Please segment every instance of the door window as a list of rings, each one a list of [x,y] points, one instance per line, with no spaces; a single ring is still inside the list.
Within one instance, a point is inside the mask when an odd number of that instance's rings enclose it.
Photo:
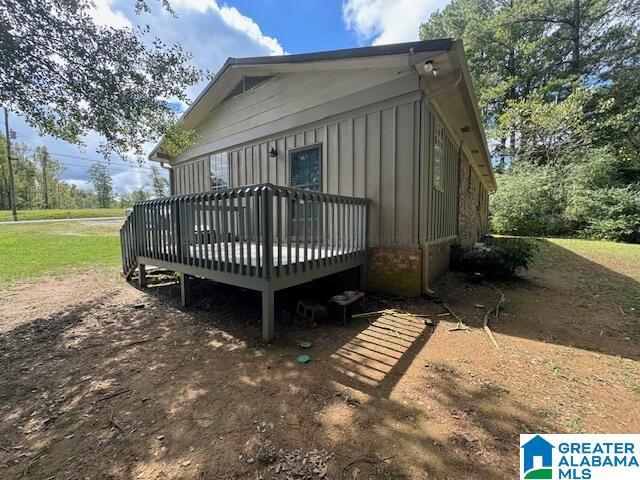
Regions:
[[[291,152],[291,186],[312,191],[320,191],[320,146],[316,146]]]
[[[290,153],[291,164],[291,186],[297,188],[312,191],[319,191],[321,182],[320,167],[321,147],[319,145],[294,151]],[[291,215],[293,220],[298,223],[318,218],[318,206],[312,209],[301,200],[297,202],[292,201]],[[300,232],[300,225],[295,225],[296,231]]]

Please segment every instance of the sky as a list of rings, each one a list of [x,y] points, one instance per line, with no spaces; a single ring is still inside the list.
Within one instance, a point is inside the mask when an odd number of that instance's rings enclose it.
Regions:
[[[97,23],[118,27],[131,27],[147,24],[151,27],[151,34],[169,44],[178,43],[193,54],[192,64],[215,73],[229,57],[238,57],[302,53],[417,40],[419,24],[432,12],[443,7],[450,0],[229,0],[225,3],[214,0],[170,0],[178,18],[173,17],[151,0],[152,12],[137,16],[132,9],[135,2],[129,0],[94,0],[96,7],[92,16]],[[33,149],[40,145],[46,146],[55,158],[67,167],[61,178],[82,188],[91,188],[87,180],[87,170],[92,162],[105,160],[95,151],[100,141],[98,134],[89,134],[85,139],[86,147],[82,149],[55,138],[41,136],[20,117],[11,114],[10,121],[12,130],[16,131],[18,139]],[[149,188],[148,179],[151,161],[140,165],[133,159],[126,161],[114,159],[108,163],[116,192],[125,193],[144,187]],[[205,82],[189,88],[188,97],[194,99],[204,86]],[[147,153],[154,146],[150,142],[146,147]]]

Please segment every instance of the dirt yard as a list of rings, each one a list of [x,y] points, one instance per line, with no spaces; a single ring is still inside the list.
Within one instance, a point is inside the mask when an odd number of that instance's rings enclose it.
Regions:
[[[180,308],[178,287],[169,275],[152,276],[150,286],[142,291],[110,274],[78,274],[11,287],[0,299],[0,477],[39,479],[160,479],[165,478],[250,479],[514,479],[518,467],[519,433],[538,432],[640,433],[640,312],[626,300],[640,297],[638,282],[618,272],[621,266],[595,262],[555,246],[547,246],[544,261],[518,281],[495,284],[508,298],[498,319],[491,324],[500,348],[496,350],[481,327],[484,312],[497,301],[497,292],[485,285],[466,282],[460,274],[448,274],[435,286],[438,295],[471,329],[453,330],[457,322],[438,301],[368,296],[366,310],[394,307],[430,316],[437,325],[430,327],[420,319],[391,317],[353,321],[347,326],[331,322],[312,328],[298,325],[286,311],[301,291],[278,297],[277,342],[267,346],[260,341],[258,294],[201,281],[193,292],[197,303],[189,309]],[[591,277],[613,288],[583,289]],[[309,353],[309,364],[296,363],[297,355]],[[297,342],[311,340],[313,348],[302,351]],[[619,288],[631,296],[617,297]]]

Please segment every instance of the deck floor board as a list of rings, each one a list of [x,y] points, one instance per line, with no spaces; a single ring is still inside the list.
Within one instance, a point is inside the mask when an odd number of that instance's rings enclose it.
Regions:
[[[253,241],[249,246],[249,250],[245,249],[244,255],[240,255],[240,251],[236,251],[234,256],[230,247],[231,242],[216,242],[218,243],[204,245],[202,251],[191,246],[191,253],[194,258],[201,259],[200,254],[202,253],[202,259],[236,264],[248,266],[256,266],[258,259],[262,260],[264,258],[262,245],[258,245]],[[281,259],[280,267],[296,263],[296,258],[321,259],[328,259],[332,257],[336,257],[345,253],[351,253],[344,250],[334,250],[332,253],[330,248],[314,247],[296,247],[292,245],[289,250],[284,244],[281,249],[274,245],[271,258],[273,259],[272,266],[279,266],[278,260]],[[300,257],[296,257],[296,251],[299,256]],[[307,255],[305,258],[305,249]],[[225,248],[225,243],[228,248]]]

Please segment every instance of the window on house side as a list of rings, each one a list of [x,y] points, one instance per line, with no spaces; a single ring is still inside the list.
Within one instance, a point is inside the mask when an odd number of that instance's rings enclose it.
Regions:
[[[291,164],[291,185],[297,188],[314,191],[320,191],[320,146],[312,147],[290,152]]]
[[[443,191],[443,177],[444,147],[444,129],[442,124],[437,120],[435,120],[434,127],[434,149],[433,180],[434,188]]]
[[[317,146],[296,150],[290,152],[291,172],[291,186],[302,189],[312,191],[320,191],[321,173],[320,163],[321,159],[321,149],[318,144]],[[292,218],[300,222],[304,217],[311,218],[317,217],[319,212],[317,203],[315,204],[312,211],[303,201],[299,201],[297,205],[292,199]]]
[[[229,186],[229,165],[227,152],[222,152],[210,156],[210,181],[212,190],[227,187]]]

